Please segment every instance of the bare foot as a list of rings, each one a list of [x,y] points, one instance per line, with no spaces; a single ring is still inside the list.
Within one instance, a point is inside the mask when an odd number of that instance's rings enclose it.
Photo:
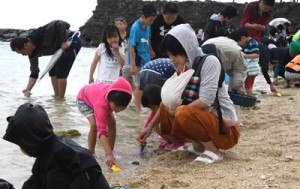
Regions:
[[[192,141],[192,143],[193,147],[196,152],[200,152],[200,153],[204,152],[205,148],[204,147],[201,143],[194,141]]]
[[[285,86],[285,88],[291,88],[291,85],[287,83]]]
[[[286,80],[286,83],[285,88],[291,88],[291,81],[290,80]]]

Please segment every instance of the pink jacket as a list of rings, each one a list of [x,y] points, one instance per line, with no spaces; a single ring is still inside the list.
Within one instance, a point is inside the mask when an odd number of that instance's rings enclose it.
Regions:
[[[112,109],[110,108],[109,103],[107,97],[109,92],[112,91],[120,91],[125,92],[131,95],[132,95],[132,90],[131,86],[127,80],[122,77],[119,77],[116,81],[111,84],[102,83],[102,82],[90,84],[85,86],[80,90],[78,94],[77,99],[84,102],[90,107],[94,110],[94,114],[96,121],[96,125],[99,136],[103,135],[107,136],[108,134],[107,123],[108,116],[112,113]]]

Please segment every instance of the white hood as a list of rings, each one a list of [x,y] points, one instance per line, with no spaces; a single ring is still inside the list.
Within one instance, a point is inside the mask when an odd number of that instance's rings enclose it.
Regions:
[[[188,67],[191,68],[194,61],[197,56],[203,56],[204,53],[203,52],[199,45],[196,34],[192,27],[188,24],[181,24],[172,28],[167,34],[167,35],[171,35],[177,39],[180,42],[184,49],[187,55],[188,59],[188,63],[189,63]]]

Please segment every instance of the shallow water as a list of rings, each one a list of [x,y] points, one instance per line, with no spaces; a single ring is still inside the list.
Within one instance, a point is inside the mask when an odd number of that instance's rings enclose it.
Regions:
[[[86,143],[89,126],[87,120],[78,111],[75,101],[77,93],[81,87],[88,83],[89,66],[94,56],[95,48],[82,48],[77,58],[69,75],[65,101],[55,101],[53,94],[50,77],[46,76],[39,82],[37,83],[32,91],[32,96],[29,100],[23,96],[22,91],[25,88],[29,74],[29,61],[26,56],[22,56],[10,50],[9,43],[0,42],[0,58],[1,68],[0,73],[1,77],[0,82],[0,99],[1,103],[0,116],[0,144],[1,148],[0,161],[0,177],[9,181],[17,188],[21,188],[23,182],[28,178],[31,173],[31,169],[34,159],[22,154],[17,146],[2,139],[7,126],[6,117],[14,114],[17,108],[22,104],[29,101],[42,105],[47,112],[55,130],[77,129],[83,135],[73,139],[86,148]],[[121,157],[118,161],[118,165],[121,167],[122,171],[116,174],[111,174],[104,163],[104,158],[102,151],[101,145],[98,141],[96,152],[98,156],[98,160],[106,175],[113,179],[113,177],[128,177],[139,173],[136,165],[131,165],[132,161],[137,161],[142,163],[138,166],[142,166],[146,162],[138,156],[139,148],[135,138],[142,126],[146,117],[147,111],[140,115],[135,113],[131,107],[126,110],[116,114],[117,126],[117,135],[116,150]],[[42,71],[51,57],[50,56],[40,58],[40,70]]]
[[[7,142],[2,139],[7,125],[6,117],[14,114],[17,108],[22,104],[29,101],[42,105],[48,113],[55,130],[77,129],[82,135],[73,139],[86,148],[86,143],[89,126],[87,121],[78,111],[75,101],[77,93],[81,87],[88,83],[88,78],[89,66],[94,56],[95,48],[82,48],[73,66],[68,79],[68,85],[66,93],[66,100],[62,102],[54,100],[50,79],[47,75],[39,82],[36,85],[32,91],[32,97],[28,99],[24,97],[21,91],[26,86],[29,73],[29,62],[27,57],[19,55],[11,51],[8,43],[0,42],[0,64],[2,68],[0,72],[1,77],[0,82],[0,99],[1,103],[0,116],[0,144],[1,148],[0,161],[0,178],[6,179],[14,185],[16,189],[21,188],[23,182],[31,175],[31,169],[34,159],[24,155],[16,145]],[[139,152],[139,146],[135,139],[142,127],[147,115],[147,109],[140,115],[134,112],[131,106],[124,111],[116,114],[117,126],[117,139],[115,147],[121,159],[117,160],[118,164],[122,170],[120,173],[112,173],[104,163],[104,157],[101,146],[98,140],[96,151],[100,165],[109,181],[115,178],[127,178],[137,175],[143,168],[147,167],[147,160],[151,155],[151,149],[154,145],[149,140],[150,146],[146,158],[140,158],[138,154]],[[269,91],[269,87],[266,84],[262,76],[259,76],[256,81],[255,89],[259,91]],[[42,71],[51,57],[50,56],[40,58],[40,68]],[[132,161],[138,161],[141,165],[133,165]],[[110,184],[118,184],[110,182]]]

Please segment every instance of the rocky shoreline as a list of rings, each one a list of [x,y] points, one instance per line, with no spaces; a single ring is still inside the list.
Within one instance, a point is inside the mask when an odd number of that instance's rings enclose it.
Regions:
[[[96,46],[99,44],[102,34],[102,32],[107,24],[113,22],[114,18],[121,16],[125,17],[129,26],[140,16],[140,8],[148,1],[134,0],[98,0],[98,4],[93,12],[93,16],[80,28],[82,43],[83,41],[84,46]],[[234,3],[223,3],[212,1],[185,1],[183,2],[177,2],[181,15],[183,15],[185,19],[196,31],[201,28],[205,27],[207,20],[211,14],[219,12],[226,5],[234,5],[238,10],[238,15],[232,24],[236,26],[240,25],[243,9],[246,4]],[[300,28],[300,14],[297,12],[300,8],[300,3],[294,3],[286,2],[284,3],[276,3],[272,14],[273,18],[284,17],[291,21],[296,31]],[[5,29],[0,29],[0,41],[9,41],[14,37],[26,35],[31,30]],[[154,3],[158,10],[161,10],[166,1],[151,1]]]
[[[16,29],[0,29],[0,41],[8,42],[12,40],[11,39],[15,38],[16,37],[29,35],[27,34],[33,29],[28,30]]]

